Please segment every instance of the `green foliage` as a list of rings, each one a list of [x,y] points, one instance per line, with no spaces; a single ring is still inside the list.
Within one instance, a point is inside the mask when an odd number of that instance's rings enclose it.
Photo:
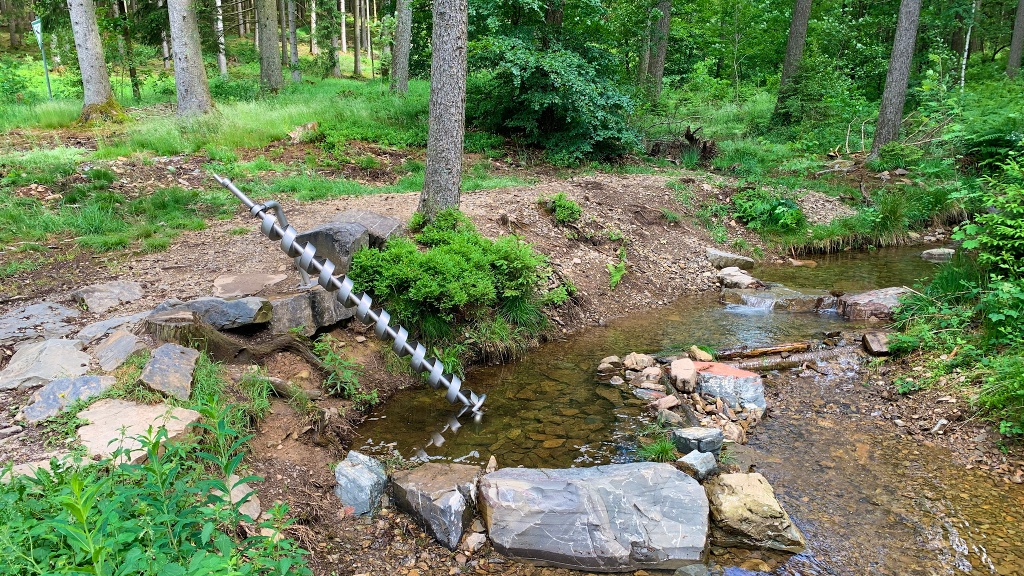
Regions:
[[[1024,151],[1024,115],[1020,110],[1020,103],[1024,97],[1024,83],[1002,80],[997,82],[986,82],[974,86],[965,94],[960,114],[947,133],[946,138],[957,146],[973,163],[988,166],[1002,163]]]
[[[1024,256],[1024,167],[1016,160],[1010,160],[1003,164],[1004,173],[1000,179],[986,178],[986,187],[968,196],[969,201],[984,209],[956,231],[953,238],[963,241],[963,249],[977,250],[980,264],[993,267],[1003,274],[1019,277]]]
[[[606,266],[609,273],[609,288],[614,291],[626,273],[626,262],[622,260],[616,263],[610,263]]]
[[[540,201],[545,207],[547,211],[553,215],[556,222],[561,225],[571,224],[579,221],[582,215],[582,209],[580,205],[571,199],[564,192],[560,192],[551,197],[545,198],[541,198]]]
[[[992,411],[1000,416],[1000,432],[1007,435],[1024,436],[1024,350],[1017,349],[1006,353],[994,356],[984,370],[983,384],[978,394],[977,403],[982,407]]]
[[[806,219],[800,207],[791,199],[760,189],[739,192],[731,198],[735,209],[735,215],[751,229],[761,231],[790,231],[800,228],[805,225]]]
[[[637,451],[637,457],[642,460],[657,462],[674,462],[677,457],[674,443],[663,434],[651,441],[645,442],[641,441]]]
[[[681,216],[677,213],[667,209],[661,208],[660,210],[662,215],[669,224],[675,224],[681,221]]]
[[[869,168],[876,171],[894,170],[900,168],[906,169],[915,167],[918,162],[923,158],[924,153],[919,147],[908,145],[898,142],[891,142],[884,145],[880,150],[879,158],[875,161],[869,164]]]
[[[364,410],[372,407],[379,402],[377,391],[373,390],[368,392],[361,388],[358,377],[362,369],[361,365],[344,357],[340,352],[341,343],[326,333],[314,342],[313,350],[329,374],[323,383],[327,393],[352,400],[357,409]]]

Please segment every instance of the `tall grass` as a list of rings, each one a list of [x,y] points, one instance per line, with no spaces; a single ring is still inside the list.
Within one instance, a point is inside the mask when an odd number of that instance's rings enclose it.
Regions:
[[[0,131],[5,131],[15,128],[36,128],[53,129],[67,127],[76,121],[81,111],[82,105],[81,100],[57,100],[28,105],[0,105]]]

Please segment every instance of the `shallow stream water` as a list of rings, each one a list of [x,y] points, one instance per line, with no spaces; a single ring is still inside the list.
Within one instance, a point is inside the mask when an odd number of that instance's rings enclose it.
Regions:
[[[764,557],[776,574],[891,574],[895,575],[1024,574],[1024,488],[954,464],[948,451],[919,445],[879,425],[878,418],[850,392],[863,379],[853,367],[844,374],[805,377],[789,371],[765,379],[779,399],[770,418],[753,431],[749,445],[737,451],[771,481],[781,501],[808,538],[809,552],[793,557]],[[642,403],[625,390],[595,381],[596,363],[606,355],[677,350],[698,343],[718,348],[741,345],[755,346],[821,337],[821,333],[851,326],[832,314],[772,312],[761,306],[721,305],[716,297],[682,298],[671,307],[643,313],[574,335],[570,340],[546,344],[518,363],[473,370],[465,380],[474,391],[487,393],[486,414],[481,422],[451,420],[450,408],[437,392],[428,389],[399,392],[360,429],[367,451],[382,453],[395,449],[403,456],[483,464],[494,454],[500,466],[554,467],[585,466],[632,460],[636,430],[647,422]],[[912,285],[935,269],[918,257],[921,247],[839,255],[820,259],[816,268],[767,267],[755,270],[756,277],[799,290],[841,290],[851,292],[896,285]],[[741,568],[728,568],[729,574],[745,574]]]

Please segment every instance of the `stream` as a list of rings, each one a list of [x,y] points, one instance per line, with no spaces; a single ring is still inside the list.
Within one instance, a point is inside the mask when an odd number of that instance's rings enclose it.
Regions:
[[[895,575],[1024,574],[1024,487],[954,463],[948,450],[922,445],[894,433],[855,390],[865,379],[855,365],[829,376],[793,370],[765,377],[766,394],[775,399],[770,417],[753,431],[748,445],[729,450],[743,466],[753,465],[771,482],[780,501],[808,538],[808,551],[794,557],[757,552],[712,550],[712,559],[726,566],[726,575],[754,574],[737,566],[745,558],[761,559],[774,575],[890,574]],[[756,301],[722,305],[716,296],[681,298],[671,306],[611,322],[608,327],[587,329],[565,341],[546,344],[518,363],[472,369],[465,381],[474,391],[488,394],[482,421],[453,420],[450,406],[431,388],[399,392],[360,427],[364,450],[382,455],[394,450],[404,457],[482,464],[493,454],[501,467],[555,467],[586,466],[635,460],[636,431],[651,422],[642,402],[621,388],[596,382],[595,369],[600,358],[632,352],[672,353],[698,343],[718,348],[743,345],[757,346],[822,337],[822,333],[857,327],[829,313],[772,311],[772,302]],[[934,272],[934,265],[919,259],[921,246],[820,257],[816,268],[768,267],[753,270],[756,277],[800,291],[840,290],[852,292],[914,283]]]

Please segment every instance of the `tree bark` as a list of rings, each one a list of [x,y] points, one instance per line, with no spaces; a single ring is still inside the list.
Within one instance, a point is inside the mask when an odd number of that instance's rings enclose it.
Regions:
[[[428,136],[424,182],[418,209],[428,220],[432,220],[440,210],[459,207],[465,116],[467,61],[467,39],[468,15],[467,0],[434,0],[433,13],[431,84],[429,103]]]
[[[650,61],[647,71],[652,92],[652,96],[656,99],[660,97],[665,66],[670,28],[672,4],[671,0],[660,0],[657,7],[661,14],[654,28],[656,44],[650,54]]]
[[[359,5],[361,0],[353,0],[353,6],[354,27],[353,34],[354,39],[353,60],[354,69],[353,70],[353,76],[358,77],[362,77],[361,55],[361,34],[360,32],[361,22]]]
[[[246,11],[245,7],[244,0],[239,0],[236,4],[236,15],[237,33],[240,38],[245,37],[246,33],[245,26],[246,18],[244,15]]]
[[[341,50],[343,53],[348,51],[347,32],[347,17],[345,5],[345,0],[339,0],[341,24],[340,36]]]
[[[287,0],[288,6],[289,35],[290,57],[291,78],[293,82],[301,82],[301,73],[299,69],[299,65],[297,49],[296,6],[295,0]]]
[[[277,6],[279,14],[280,32],[280,46],[282,67],[289,60],[288,47],[288,33],[287,12],[285,0],[277,0]]]
[[[812,0],[796,0],[793,11],[777,100],[773,115],[773,119],[778,123],[786,123],[789,119],[786,111],[788,99],[792,97],[792,82],[802,62],[802,57],[806,42],[807,32],[812,5]]]
[[[214,105],[209,92],[207,77],[202,57],[197,17],[191,0],[167,0],[170,25],[170,33],[174,57],[174,73],[178,107],[177,116],[188,116],[204,114],[212,110]]]
[[[871,151],[868,156],[868,160],[878,159],[881,147],[897,139],[900,129],[914,50],[922,0],[901,0],[897,28],[892,51]]]
[[[412,19],[411,0],[397,0],[395,38],[392,61],[391,74],[391,91],[398,94],[405,94],[408,90],[409,60],[411,49],[411,27]]]
[[[278,92],[283,85],[282,68],[282,63],[278,49],[277,37],[277,25],[278,17],[276,0],[256,0],[257,16],[257,35],[259,42],[260,68],[260,81],[263,89],[272,92]]]
[[[219,73],[223,76],[227,74],[226,49],[225,44],[222,0],[215,0],[215,32],[218,52],[217,56]]]
[[[1024,54],[1024,0],[1020,0],[1017,7],[1012,36],[1006,72],[1007,76],[1011,78],[1015,78],[1019,72]]]
[[[169,70],[171,66],[171,56],[168,38],[166,29],[161,26],[161,45],[163,61],[163,66],[165,70]],[[158,7],[162,8],[164,5],[164,0],[158,0]]]
[[[315,55],[319,54],[319,49],[316,36],[317,28],[316,0],[310,0],[310,21],[311,25],[310,30],[310,54],[315,56]]]
[[[969,56],[971,51],[970,47],[971,43],[971,38],[978,11],[980,8],[981,0],[975,0],[972,6],[971,18],[967,29],[965,41],[965,47],[962,53],[960,76],[960,87],[961,93],[965,89],[966,69]]]
[[[67,0],[75,45],[82,76],[83,88],[83,107],[80,120],[84,122],[102,118],[119,118],[124,114],[113,95],[97,21],[93,0]]]

